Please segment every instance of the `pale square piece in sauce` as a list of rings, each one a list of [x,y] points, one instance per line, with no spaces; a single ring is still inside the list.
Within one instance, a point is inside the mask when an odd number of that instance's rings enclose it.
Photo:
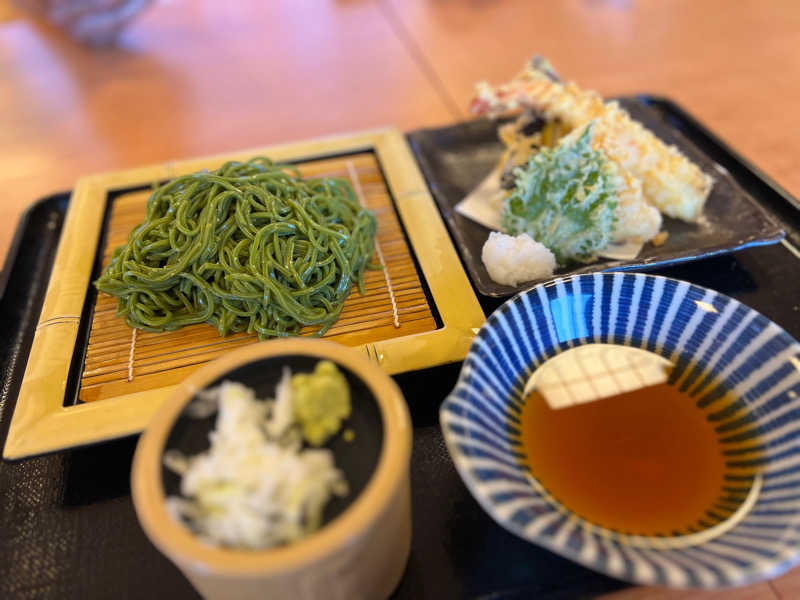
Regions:
[[[567,350],[547,361],[533,373],[525,389],[526,394],[537,390],[554,409],[597,400],[666,382],[672,365],[670,361],[654,353],[636,348],[610,344],[588,344]]]

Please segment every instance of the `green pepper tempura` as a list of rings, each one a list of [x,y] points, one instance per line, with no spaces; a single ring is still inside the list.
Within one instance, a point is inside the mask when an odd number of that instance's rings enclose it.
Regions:
[[[590,123],[577,140],[571,143],[563,143],[554,149],[543,148],[529,159],[528,164],[514,169],[515,187],[506,199],[503,214],[503,227],[511,236],[526,233],[553,252],[560,267],[572,262],[592,262],[598,251],[609,245],[616,224],[617,188],[614,168],[602,152],[591,149],[594,123]]]

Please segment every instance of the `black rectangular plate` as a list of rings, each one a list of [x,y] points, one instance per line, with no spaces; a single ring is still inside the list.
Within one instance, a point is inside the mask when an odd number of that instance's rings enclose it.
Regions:
[[[660,248],[647,243],[637,258],[630,260],[601,259],[595,263],[561,269],[555,274],[562,275],[610,270],[647,270],[689,260],[694,260],[753,246],[775,243],[783,237],[784,232],[758,203],[750,193],[739,184],[731,172],[707,154],[674,124],[649,105],[647,97],[626,97],[618,100],[634,119],[642,123],[668,144],[674,144],[703,170],[715,178],[715,184],[706,203],[703,217],[696,225],[665,217],[664,228],[670,235]],[[496,165],[503,148],[496,135],[498,122],[486,118],[442,128],[420,130],[409,134],[412,148],[474,284],[482,295],[505,298],[542,280],[526,282],[513,287],[496,283],[489,276],[481,259],[481,251],[490,230],[455,211],[455,205],[477,186]]]

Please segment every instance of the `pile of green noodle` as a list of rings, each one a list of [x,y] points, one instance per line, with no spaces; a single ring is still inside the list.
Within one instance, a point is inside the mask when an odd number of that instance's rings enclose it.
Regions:
[[[318,326],[317,335],[322,335],[336,321],[354,280],[364,294],[363,274],[373,253],[377,224],[374,215],[360,205],[346,180],[332,178],[304,179],[293,169],[259,156],[247,162],[228,162],[218,169],[180,177],[156,189],[148,201],[145,221],[132,231],[126,244],[115,250],[110,263],[96,283],[98,289],[118,298],[118,315],[124,316],[130,326],[150,331],[166,331],[205,321],[217,327],[221,336],[234,332],[255,332],[262,338],[297,334],[304,325]]]

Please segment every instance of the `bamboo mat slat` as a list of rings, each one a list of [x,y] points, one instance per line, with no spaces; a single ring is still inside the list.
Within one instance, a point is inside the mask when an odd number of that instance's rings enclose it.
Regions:
[[[375,264],[382,258],[386,270],[366,271],[364,296],[355,287],[345,303],[340,317],[324,337],[346,345],[353,346],[435,330],[436,324],[376,157],[368,153],[311,161],[299,165],[302,176],[330,176],[348,178],[365,206],[374,212],[378,220],[377,251],[372,260]],[[153,333],[133,330],[116,313],[116,299],[104,294],[98,294],[92,321],[79,394],[80,401],[89,402],[176,384],[205,363],[239,347],[258,342],[256,334],[236,334],[221,338],[215,328],[206,324],[193,325],[174,332]],[[107,265],[113,250],[126,242],[129,232],[143,220],[149,191],[127,193],[114,199],[108,223],[103,258],[103,268]],[[309,335],[315,328],[305,328],[301,334]]]

